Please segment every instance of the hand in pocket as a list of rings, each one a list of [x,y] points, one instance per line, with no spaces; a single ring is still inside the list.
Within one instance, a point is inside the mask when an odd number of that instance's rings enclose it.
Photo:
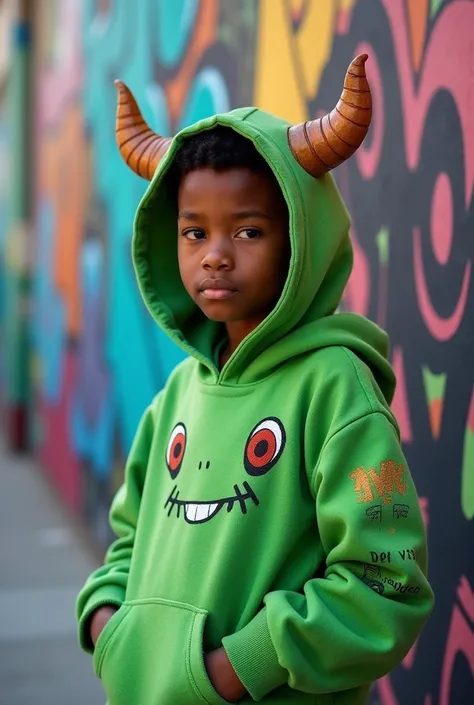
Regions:
[[[230,703],[238,702],[246,693],[246,689],[240,681],[235,672],[223,647],[205,655],[205,665],[211,683],[220,697]]]
[[[90,634],[93,645],[95,646],[100,635],[107,623],[117,611],[117,607],[110,605],[105,605],[98,608],[92,615],[90,622]]]

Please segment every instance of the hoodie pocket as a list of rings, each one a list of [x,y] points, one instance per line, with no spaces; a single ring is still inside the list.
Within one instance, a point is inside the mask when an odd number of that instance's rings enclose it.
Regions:
[[[101,632],[96,643],[93,654],[93,666],[96,674],[100,679],[101,675],[102,663],[111,640],[130,608],[123,604],[110,618]]]
[[[111,619],[99,638],[94,656],[94,664],[97,674],[102,680],[110,705],[129,705],[134,702],[143,705],[168,705],[175,703],[181,705],[195,705],[202,702],[211,705],[225,705],[226,701],[219,696],[212,686],[205,669],[203,649],[203,633],[208,613],[191,605],[159,599],[128,601]]]

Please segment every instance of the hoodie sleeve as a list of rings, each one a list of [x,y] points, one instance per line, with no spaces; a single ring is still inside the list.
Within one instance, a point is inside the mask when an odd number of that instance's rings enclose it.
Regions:
[[[414,643],[432,609],[434,596],[425,577],[427,562],[426,536],[415,488],[401,449],[396,429],[386,414],[376,411],[352,422],[327,440],[312,475],[318,525],[326,562],[325,577],[308,580],[301,593],[279,590],[266,595],[263,608],[245,628],[223,640],[224,647],[237,674],[254,700],[260,700],[270,691],[285,683],[297,690],[317,694],[349,689],[371,682],[383,676],[401,661]]]
[[[150,406],[144,414],[139,425],[126,465],[124,483],[118,491],[112,503],[109,517],[111,528],[118,537],[108,549],[103,566],[94,571],[90,576],[79,594],[76,605],[76,615],[78,623],[80,645],[86,651],[92,654],[93,646],[91,642],[88,621],[93,612],[102,605],[113,605],[119,608],[124,602],[142,494],[154,428],[153,413],[153,406]]]

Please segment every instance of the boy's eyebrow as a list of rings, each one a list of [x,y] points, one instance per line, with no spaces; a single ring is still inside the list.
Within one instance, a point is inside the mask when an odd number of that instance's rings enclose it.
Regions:
[[[271,216],[260,211],[256,210],[246,210],[244,211],[239,211],[232,214],[234,218],[238,219],[242,219],[254,217],[258,217],[267,219],[272,220]],[[188,220],[195,220],[199,219],[203,215],[196,212],[188,211],[183,211],[178,214],[178,218]]]
[[[258,217],[267,219],[272,220],[271,216],[263,212],[256,210],[244,210],[246,211],[241,211],[234,213],[234,217],[241,219],[249,218],[254,217]]]
[[[178,214],[178,219],[195,220],[197,219],[201,216],[198,213],[189,211],[183,211]]]

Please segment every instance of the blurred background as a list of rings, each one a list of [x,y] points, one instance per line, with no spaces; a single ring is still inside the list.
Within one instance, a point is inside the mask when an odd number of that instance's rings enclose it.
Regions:
[[[296,123],[331,110],[340,95],[345,69],[356,53],[368,52],[367,74],[373,91],[374,117],[369,136],[355,157],[334,173],[353,218],[354,270],[342,307],[366,315],[390,331],[398,386],[394,404],[406,452],[418,488],[430,543],[430,576],[438,600],[434,615],[404,664],[374,687],[372,705],[473,705],[474,701],[474,242],[474,3],[470,0],[58,0],[4,0],[0,2],[0,383],[3,447],[0,463],[0,704],[5,705],[103,704],[105,698],[76,642],[73,610],[75,593],[110,541],[107,514],[111,498],[122,480],[124,461],[142,412],[183,355],[153,324],[141,301],[132,272],[130,242],[134,212],[146,185],[121,162],[114,136],[116,76],[128,83],[153,129],[168,135],[206,115],[251,103]]]

